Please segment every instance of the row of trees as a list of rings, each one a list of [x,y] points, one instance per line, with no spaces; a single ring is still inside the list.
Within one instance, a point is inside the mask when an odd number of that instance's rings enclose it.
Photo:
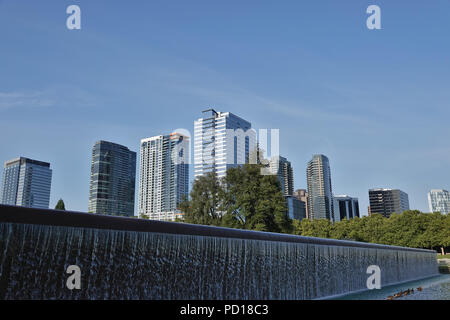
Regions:
[[[306,236],[329,238],[344,240],[350,240],[409,247],[435,249],[443,249],[450,246],[450,215],[444,215],[440,213],[425,213],[415,210],[409,210],[400,214],[394,213],[388,218],[378,214],[374,214],[360,218],[356,218],[349,220],[345,220],[332,224],[329,220],[323,219],[311,221],[307,219],[300,221],[294,219],[294,234]]]
[[[270,232],[292,233],[297,235],[358,241],[419,248],[440,248],[450,247],[450,215],[443,215],[439,213],[422,213],[418,211],[406,211],[401,214],[393,214],[388,218],[379,214],[333,223],[326,219],[312,220],[304,219],[300,221],[289,219],[286,214],[286,204],[279,181],[275,175],[260,175],[262,165],[247,164],[239,167],[229,169],[225,178],[220,182],[213,172],[195,179],[189,200],[185,200],[181,205],[181,210],[185,213],[184,222],[197,224],[210,225]]]

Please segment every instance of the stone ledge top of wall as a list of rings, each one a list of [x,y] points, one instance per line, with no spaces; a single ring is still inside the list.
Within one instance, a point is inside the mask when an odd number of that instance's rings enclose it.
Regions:
[[[12,223],[75,227],[102,229],[158,233],[192,235],[215,237],[284,242],[303,243],[338,246],[397,250],[434,253],[432,250],[402,247],[368,243],[352,241],[318,238],[276,233],[245,230],[211,226],[196,225],[184,223],[158,221],[125,217],[111,216],[87,213],[46,209],[38,209],[14,206],[0,205],[0,223]]]

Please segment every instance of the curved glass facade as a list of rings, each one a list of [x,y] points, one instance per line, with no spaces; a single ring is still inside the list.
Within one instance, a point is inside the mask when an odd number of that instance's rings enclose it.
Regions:
[[[333,213],[333,201],[331,179],[331,172],[328,158],[323,155],[314,155],[312,160],[308,162],[307,169],[308,200],[308,213],[309,219],[325,219],[334,220]]]
[[[92,213],[127,216],[134,216],[134,210],[135,183],[136,167],[136,152],[130,151],[127,147],[106,141],[98,141],[94,146],[92,152],[91,174],[90,185],[89,207],[88,211]]]

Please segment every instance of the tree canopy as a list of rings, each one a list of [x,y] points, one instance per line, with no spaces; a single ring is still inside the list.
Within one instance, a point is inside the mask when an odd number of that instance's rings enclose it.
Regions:
[[[409,210],[400,214],[394,213],[388,218],[378,214],[374,214],[360,218],[340,221],[332,224],[327,219],[294,221],[294,234],[307,236],[348,240],[409,247],[434,249],[441,248],[445,248],[450,246],[450,215],[445,215],[438,213],[425,213],[415,210]]]
[[[227,222],[231,222],[231,225],[236,225],[241,228],[262,231],[291,233],[292,229],[292,221],[288,218],[287,213],[286,201],[282,193],[280,183],[276,176],[272,175],[261,175],[261,165],[249,164],[229,169],[224,180],[224,187],[226,191],[224,194],[224,206],[227,217]]]
[[[223,202],[225,190],[220,182],[214,173],[210,172],[203,176],[198,177],[194,182],[190,195],[190,200],[185,199],[181,204],[180,208],[184,213],[184,221],[190,223],[208,225],[222,225],[223,216],[222,211],[224,210],[223,206]]]
[[[219,181],[213,172],[195,179],[189,200],[185,200],[181,205],[181,210],[185,213],[184,221],[190,223],[205,224],[262,231],[291,233],[292,229],[292,221],[287,216],[287,210],[285,201],[277,176],[260,174],[261,165],[253,164],[246,164],[228,170],[225,178]]]
[[[66,210],[65,207],[64,201],[61,199],[59,199],[55,207],[55,210]]]

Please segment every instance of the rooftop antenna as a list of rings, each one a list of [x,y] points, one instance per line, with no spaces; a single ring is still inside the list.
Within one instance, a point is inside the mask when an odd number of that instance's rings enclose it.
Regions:
[[[214,109],[210,108],[210,109],[203,110],[202,113],[212,112],[211,113],[213,114],[211,115],[217,116],[218,114]]]

